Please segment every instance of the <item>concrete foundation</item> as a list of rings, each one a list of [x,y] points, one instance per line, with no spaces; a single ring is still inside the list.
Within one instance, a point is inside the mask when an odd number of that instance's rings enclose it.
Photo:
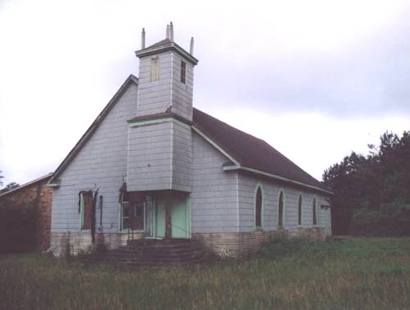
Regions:
[[[96,240],[94,244],[92,242],[91,233],[87,231],[83,232],[75,232],[55,233],[51,233],[51,245],[49,250],[56,256],[76,255],[84,253],[90,253],[95,246],[103,244],[108,249],[114,249],[127,244],[128,237],[129,238],[127,233],[96,233]],[[142,238],[142,234],[134,234],[134,239]]]
[[[310,228],[299,228],[292,230],[283,230],[269,231],[257,230],[253,232],[227,233],[194,233],[191,238],[201,241],[209,250],[222,257],[237,257],[254,253],[264,243],[275,238],[306,238],[316,240],[323,240],[330,235],[330,231],[323,227],[314,227]],[[96,243],[92,244],[90,231],[79,232],[51,233],[51,244],[50,251],[57,256],[64,256],[68,254],[75,255],[91,252],[94,247],[98,244],[104,244],[107,249],[114,249],[126,245],[127,241],[131,236],[134,239],[141,239],[144,235],[136,233],[132,236],[125,233],[106,233],[96,234]]]
[[[269,231],[257,230],[253,232],[227,233],[223,233],[193,234],[192,238],[199,240],[209,249],[219,256],[224,257],[237,257],[251,254],[257,251],[263,243],[268,242],[275,238],[305,238],[315,240],[323,240],[332,233],[323,227],[313,227],[311,228],[299,228],[292,230],[283,230]]]

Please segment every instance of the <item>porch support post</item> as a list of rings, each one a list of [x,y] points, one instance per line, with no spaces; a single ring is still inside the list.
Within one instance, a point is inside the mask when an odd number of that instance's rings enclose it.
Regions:
[[[171,205],[166,205],[165,210],[165,239],[171,239],[172,237],[172,232],[171,215]]]

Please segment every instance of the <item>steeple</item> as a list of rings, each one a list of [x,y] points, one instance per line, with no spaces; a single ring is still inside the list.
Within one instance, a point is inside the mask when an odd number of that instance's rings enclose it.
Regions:
[[[142,36],[141,49],[135,52],[136,56],[140,59],[139,68],[139,90],[137,110],[137,117],[166,112],[172,112],[190,121],[192,120],[193,80],[194,67],[199,61],[192,55],[193,49],[193,38],[190,40],[190,53],[174,42],[174,26],[171,21],[166,27],[165,39],[164,39],[145,48],[145,30],[142,31]]]
[[[137,108],[136,116],[129,121],[127,163],[127,187],[129,191],[175,191],[189,193],[192,188],[191,172],[192,168],[192,132],[191,128],[193,104],[193,77],[194,67],[199,61],[192,55],[193,49],[193,40],[191,39],[189,52],[174,42],[174,26],[172,22],[166,26],[165,39],[145,48],[145,31],[143,30],[141,36],[141,49],[135,52],[139,60],[139,74]]]

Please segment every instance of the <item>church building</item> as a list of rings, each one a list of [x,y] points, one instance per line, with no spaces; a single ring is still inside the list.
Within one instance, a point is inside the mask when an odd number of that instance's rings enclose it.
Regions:
[[[167,26],[165,39],[146,47],[144,29],[142,35],[141,49],[135,52],[139,60],[139,76],[130,75],[56,170],[47,184],[53,189],[51,228],[51,249],[55,255],[61,255],[67,248],[75,254],[89,249],[97,242],[104,242],[108,248],[116,248],[126,244],[128,239],[197,239],[218,255],[236,256],[254,250],[264,241],[276,235],[301,236],[321,239],[331,234],[331,217],[327,199],[331,193],[322,184],[264,141],[231,126],[204,112],[193,107],[194,69],[198,62],[193,53],[193,38],[188,52],[174,41],[173,23]]]

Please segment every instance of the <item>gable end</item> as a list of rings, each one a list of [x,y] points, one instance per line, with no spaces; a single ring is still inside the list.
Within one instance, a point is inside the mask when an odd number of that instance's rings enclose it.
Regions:
[[[55,187],[59,187],[59,180],[58,178],[65,169],[75,157],[82,148],[92,136],[98,128],[99,126],[118,101],[119,98],[123,95],[130,85],[138,85],[138,78],[133,75],[130,75],[121,86],[101,112],[69,153],[55,171],[53,175],[48,182],[48,186]]]

